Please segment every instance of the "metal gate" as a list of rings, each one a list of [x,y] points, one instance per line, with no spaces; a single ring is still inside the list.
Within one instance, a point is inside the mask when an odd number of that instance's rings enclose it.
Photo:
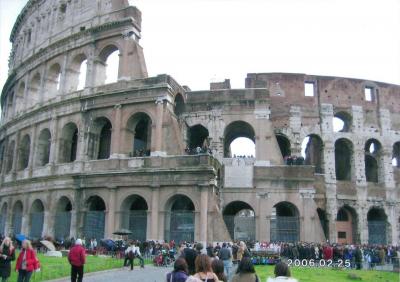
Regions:
[[[43,227],[44,219],[44,213],[42,212],[34,212],[30,214],[30,230],[29,237],[32,239],[40,239],[42,236]]]
[[[271,241],[294,242],[299,241],[299,217],[295,216],[296,217],[288,216],[277,216],[276,218],[272,218],[270,222]]]
[[[374,221],[370,220],[369,222],[368,220],[368,232],[369,244],[386,244],[387,242],[387,234],[386,236],[387,225],[386,221]]]
[[[12,231],[14,235],[20,234],[21,233],[22,223],[22,213],[20,212],[14,212],[12,218],[12,227],[13,231]]]
[[[232,239],[236,240],[253,241],[255,240],[255,217],[253,216],[235,216],[225,215],[223,217],[228,230]]]
[[[166,241],[173,240],[178,243],[183,241],[192,242],[194,241],[194,212],[188,211],[175,211],[166,213],[165,235]]]
[[[64,240],[68,238],[69,238],[70,234],[71,218],[71,212],[57,212],[55,216],[55,224],[54,229],[55,239],[58,240]]]
[[[134,211],[124,212],[122,215],[122,222],[121,227],[129,230],[133,233],[128,237],[131,239],[142,241],[146,241],[147,225],[147,211],[145,210],[138,210]]]
[[[87,238],[85,239],[95,238],[98,240],[104,239],[105,223],[105,212],[103,211],[89,211],[85,213],[84,226],[83,235]]]

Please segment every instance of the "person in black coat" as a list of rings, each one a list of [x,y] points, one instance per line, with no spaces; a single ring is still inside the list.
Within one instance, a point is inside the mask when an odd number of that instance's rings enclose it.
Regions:
[[[7,282],[11,274],[11,261],[15,261],[15,249],[12,244],[12,242],[10,238],[6,237],[2,242],[0,246],[0,276],[2,280],[0,281],[5,282]]]

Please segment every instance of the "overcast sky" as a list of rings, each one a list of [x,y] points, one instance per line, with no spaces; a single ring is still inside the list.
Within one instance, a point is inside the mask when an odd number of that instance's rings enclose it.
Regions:
[[[130,0],[131,4],[137,6],[142,12],[143,19],[141,44],[144,49],[149,75],[153,76],[163,73],[171,74],[180,84],[189,86],[192,90],[207,89],[210,82],[230,78],[232,87],[239,88],[244,87],[244,78],[248,72],[293,72],[361,78],[400,84],[400,0],[233,0]],[[7,61],[10,50],[9,35],[17,15],[27,0],[0,0],[0,85],[3,85],[7,77]]]

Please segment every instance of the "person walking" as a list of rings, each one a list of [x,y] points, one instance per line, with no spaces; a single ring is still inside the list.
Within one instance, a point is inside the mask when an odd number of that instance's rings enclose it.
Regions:
[[[243,258],[239,263],[236,274],[232,277],[232,282],[261,282],[256,274],[254,266],[251,260],[251,258],[247,257],[243,257]]]
[[[275,265],[274,274],[275,274],[275,278],[269,278],[268,277],[267,282],[298,282],[298,280],[293,278],[290,278],[291,275],[289,267],[286,263],[282,262],[280,262]]]
[[[86,261],[86,254],[85,249],[82,245],[82,241],[81,239],[77,239],[74,246],[70,249],[70,251],[68,255],[68,260],[71,265],[71,282],[82,282],[84,273],[84,265]]]
[[[201,281],[214,282],[218,282],[219,280],[215,273],[213,273],[211,265],[211,259],[205,254],[199,254],[196,258],[195,263],[196,273],[193,277],[200,280]]]
[[[9,237],[5,237],[0,246],[0,272],[1,282],[7,282],[11,274],[11,261],[15,261],[15,248],[14,248],[11,240]]]
[[[16,266],[16,270],[18,273],[18,277],[17,281],[20,282],[29,282],[33,272],[35,271],[39,271],[40,269],[40,264],[35,252],[30,241],[25,239],[22,243],[22,249],[17,259]]]
[[[231,277],[231,270],[233,265],[232,262],[232,253],[230,249],[228,248],[226,243],[225,242],[222,244],[222,248],[220,250],[218,255],[219,259],[223,261],[224,268],[224,272],[226,276],[230,281]]]
[[[172,272],[168,273],[166,277],[166,282],[184,282],[187,280],[188,276],[188,266],[184,258],[181,257],[177,259],[174,264],[174,268]]]

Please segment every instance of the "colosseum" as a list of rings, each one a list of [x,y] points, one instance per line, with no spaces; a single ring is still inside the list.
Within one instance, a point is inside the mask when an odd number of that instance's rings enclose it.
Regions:
[[[208,242],[237,239],[267,241],[296,241],[400,244],[400,86],[373,81],[292,73],[249,73],[245,79],[245,89],[231,89],[229,80],[210,83],[210,90],[194,91],[180,84],[167,74],[148,78],[143,50],[139,42],[141,38],[141,11],[124,0],[30,0],[18,16],[10,36],[12,49],[9,60],[9,74],[1,94],[0,161],[0,234],[24,234],[33,239],[50,235],[59,240],[77,236],[111,238],[115,230],[122,228],[132,230],[132,238],[143,240],[182,240]],[[255,147],[255,156],[233,156],[230,144],[239,137],[251,139]],[[114,81],[107,79],[108,58],[116,54],[119,62]]]

